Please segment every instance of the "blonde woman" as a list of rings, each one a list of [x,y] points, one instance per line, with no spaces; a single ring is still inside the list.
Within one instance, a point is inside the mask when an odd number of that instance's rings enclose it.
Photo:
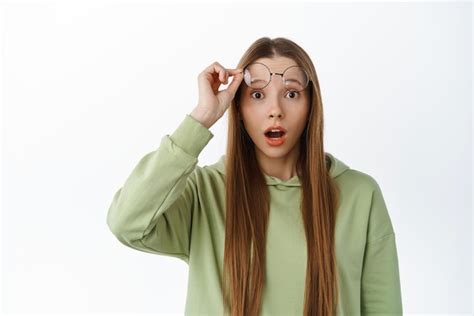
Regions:
[[[333,155],[324,151],[322,98],[315,68],[308,54],[294,42],[286,38],[263,38],[257,40],[247,49],[235,69],[226,68],[216,61],[198,75],[199,97],[197,105],[172,134],[163,137],[158,148],[142,158],[113,198],[107,217],[108,226],[121,243],[137,250],[179,258],[189,264],[189,278],[185,311],[186,315],[403,315],[395,233],[379,185],[370,175],[351,168]],[[227,152],[213,165],[197,166],[199,154],[214,135],[209,129],[229,108]],[[231,82],[225,90],[218,91],[221,84],[228,84],[231,77]]]

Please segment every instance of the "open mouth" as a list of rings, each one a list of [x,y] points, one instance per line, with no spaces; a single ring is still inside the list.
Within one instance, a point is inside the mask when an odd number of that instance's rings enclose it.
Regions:
[[[276,139],[278,139],[284,136],[285,134],[285,132],[281,131],[274,132],[270,131],[268,132],[266,132],[265,135],[267,138]]]
[[[285,141],[287,136],[285,132],[281,131],[277,131],[279,132],[266,132],[265,134],[265,138],[268,145],[273,146],[278,146],[282,145]]]

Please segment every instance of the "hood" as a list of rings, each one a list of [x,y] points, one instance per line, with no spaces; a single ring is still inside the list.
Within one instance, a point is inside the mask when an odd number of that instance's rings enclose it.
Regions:
[[[328,156],[331,162],[331,166],[329,172],[331,177],[335,178],[350,168],[350,167],[340,160],[331,154],[326,151],[326,156]],[[287,180],[283,180],[276,177],[264,174],[266,179],[267,185],[272,185],[295,186],[301,186],[298,175]],[[219,172],[225,176],[225,155],[222,155],[218,161],[214,164],[208,167],[215,168]]]

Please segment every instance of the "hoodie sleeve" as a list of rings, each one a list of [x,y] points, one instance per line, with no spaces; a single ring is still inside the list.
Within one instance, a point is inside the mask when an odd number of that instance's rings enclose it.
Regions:
[[[129,247],[146,252],[176,257],[188,263],[193,208],[197,203],[198,194],[196,183],[196,171],[198,160],[198,156],[203,149],[214,136],[211,131],[188,114],[171,136],[166,134],[162,139],[158,148],[142,157],[122,186],[115,194],[107,214],[107,225],[120,242]]]
[[[374,180],[375,186],[372,197],[372,201],[370,211],[366,245],[365,250],[361,284],[361,311],[363,316],[388,316],[403,315],[402,306],[401,287],[399,273],[398,260],[395,235],[391,221],[380,187]]]

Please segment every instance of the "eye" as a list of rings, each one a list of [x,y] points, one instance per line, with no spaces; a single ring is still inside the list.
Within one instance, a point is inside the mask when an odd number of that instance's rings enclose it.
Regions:
[[[254,96],[254,94],[257,94],[261,96],[264,95],[259,91],[255,91],[251,93],[251,96]],[[261,99],[261,97],[256,98],[259,99]]]
[[[287,95],[291,94],[290,93],[296,96],[292,97],[290,98],[292,99],[296,98],[299,94],[299,92],[295,91],[288,91],[288,94]]]

